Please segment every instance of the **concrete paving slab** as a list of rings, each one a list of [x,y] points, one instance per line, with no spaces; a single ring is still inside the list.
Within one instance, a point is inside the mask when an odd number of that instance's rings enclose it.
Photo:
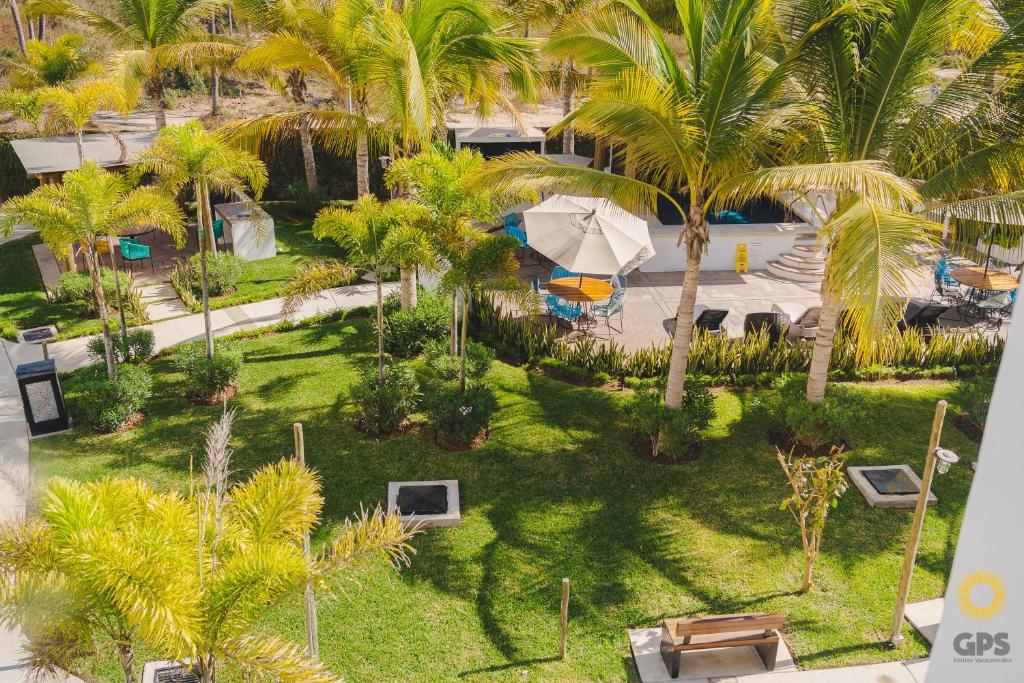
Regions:
[[[661,627],[628,630],[631,650],[642,683],[674,683],[678,681],[702,682],[719,681],[723,683],[733,678],[739,678],[745,675],[766,672],[763,663],[753,647],[728,648],[682,653],[679,677],[674,679],[670,677],[659,650]],[[796,670],[791,655],[784,641],[780,645],[776,661],[776,673]]]
[[[62,272],[59,263],[51,250],[44,244],[36,244],[32,246],[33,254],[40,272],[44,286],[48,290],[53,290]]]
[[[920,683],[903,662],[891,662],[887,663],[841,668],[804,671],[777,672],[735,677],[737,683]],[[713,678],[711,683],[725,683],[725,681],[715,681]]]
[[[929,662],[927,658],[917,659],[905,662],[906,667],[917,683],[925,683]]]
[[[943,614],[944,598],[935,599],[906,604],[905,613],[906,618],[930,645],[933,644]]]

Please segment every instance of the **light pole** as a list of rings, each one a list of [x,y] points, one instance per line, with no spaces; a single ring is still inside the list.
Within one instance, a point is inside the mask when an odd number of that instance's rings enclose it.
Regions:
[[[920,488],[900,579],[891,632],[891,644],[895,647],[901,646],[905,640],[902,634],[902,627],[911,580],[932,482],[933,476],[936,471],[941,475],[947,473],[952,465],[958,461],[959,457],[951,451],[940,447],[939,442],[947,405],[946,401],[940,400],[937,404]]]

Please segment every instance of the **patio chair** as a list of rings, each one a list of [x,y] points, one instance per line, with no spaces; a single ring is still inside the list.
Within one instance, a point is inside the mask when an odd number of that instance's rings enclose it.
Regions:
[[[155,267],[152,256],[150,246],[140,244],[133,238],[124,237],[119,240],[120,249],[122,261],[128,264],[130,271],[132,268],[132,264],[137,261],[150,260],[151,265],[151,269],[155,274]]]
[[[581,273],[571,271],[557,264],[551,272],[550,278],[551,280],[569,277],[580,277]]]
[[[219,244],[224,240],[224,219],[217,219],[212,222],[213,233],[215,242]],[[204,226],[200,225],[198,230],[199,240],[201,241],[205,239],[205,230]]]
[[[504,220],[503,224],[506,229],[510,227],[515,228],[519,228],[521,224],[521,221],[515,213],[511,213],[504,216]]]
[[[627,286],[627,279],[625,275],[613,275],[608,282],[612,283],[613,289],[622,289],[624,290]]]
[[[903,317],[896,326],[902,332],[912,328],[921,329],[926,340],[930,340],[935,329],[941,329],[939,318],[951,308],[945,304],[933,303],[913,298],[907,305]]]
[[[960,283],[949,274],[949,265],[945,257],[940,257],[936,263],[935,268],[936,281],[941,280],[943,290],[955,290],[959,293]]]
[[[812,306],[808,307],[795,302],[784,302],[772,304],[772,311],[786,316],[789,322],[787,334],[787,338],[792,341],[803,338],[814,338],[817,332],[819,319],[821,314],[821,306]]]
[[[578,303],[571,303],[553,294],[548,294],[545,299],[549,317],[555,318],[556,322],[563,320],[569,323],[580,318],[582,314],[582,306]]]
[[[767,331],[770,342],[774,344],[786,337],[789,324],[788,316],[775,312],[758,312],[745,315],[743,328],[744,335],[755,334],[763,329]]]
[[[695,307],[694,328],[704,330],[714,335],[721,335],[725,333],[724,321],[730,312],[725,309],[712,309],[703,305],[698,305]]]
[[[536,276],[531,279],[531,288],[533,292],[539,294],[541,289],[541,280],[539,276]]]
[[[1000,323],[1011,314],[1016,297],[1017,291],[1013,290],[1006,292],[1000,292],[976,302],[973,306],[977,311],[980,317],[987,319],[993,322]]]
[[[623,312],[627,289],[623,287],[613,289],[613,293],[605,303],[596,303],[592,308],[592,312],[595,317],[604,317],[610,334],[612,328],[610,324],[610,319],[613,315],[618,314],[620,318],[620,327],[616,331],[621,333],[623,330]]]

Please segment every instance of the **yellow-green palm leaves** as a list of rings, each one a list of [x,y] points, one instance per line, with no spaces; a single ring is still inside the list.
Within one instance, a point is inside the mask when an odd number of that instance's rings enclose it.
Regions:
[[[86,77],[94,77],[102,74],[102,69],[98,63],[92,59],[85,48],[86,38],[78,34],[68,33],[58,37],[50,43],[32,39],[26,43],[26,56],[19,58],[0,58],[0,67],[6,70],[12,87],[24,90],[48,86],[52,86]]]
[[[88,79],[56,86],[44,88],[39,91],[39,101],[44,105],[46,116],[46,126],[49,131],[58,133],[71,132],[75,135],[80,164],[84,161],[83,132],[94,114],[105,109],[115,109],[125,112],[129,111],[123,92],[111,81],[99,79]]]

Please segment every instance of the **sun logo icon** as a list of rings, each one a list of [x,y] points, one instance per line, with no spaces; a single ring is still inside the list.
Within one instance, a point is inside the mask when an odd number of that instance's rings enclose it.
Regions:
[[[977,620],[987,620],[997,615],[1004,609],[1006,602],[1006,590],[1004,584],[998,576],[989,572],[978,571],[968,575],[960,582],[957,593],[957,597],[960,607],[965,614]],[[989,590],[975,590],[983,586]],[[985,592],[990,592],[991,596],[984,596]]]

